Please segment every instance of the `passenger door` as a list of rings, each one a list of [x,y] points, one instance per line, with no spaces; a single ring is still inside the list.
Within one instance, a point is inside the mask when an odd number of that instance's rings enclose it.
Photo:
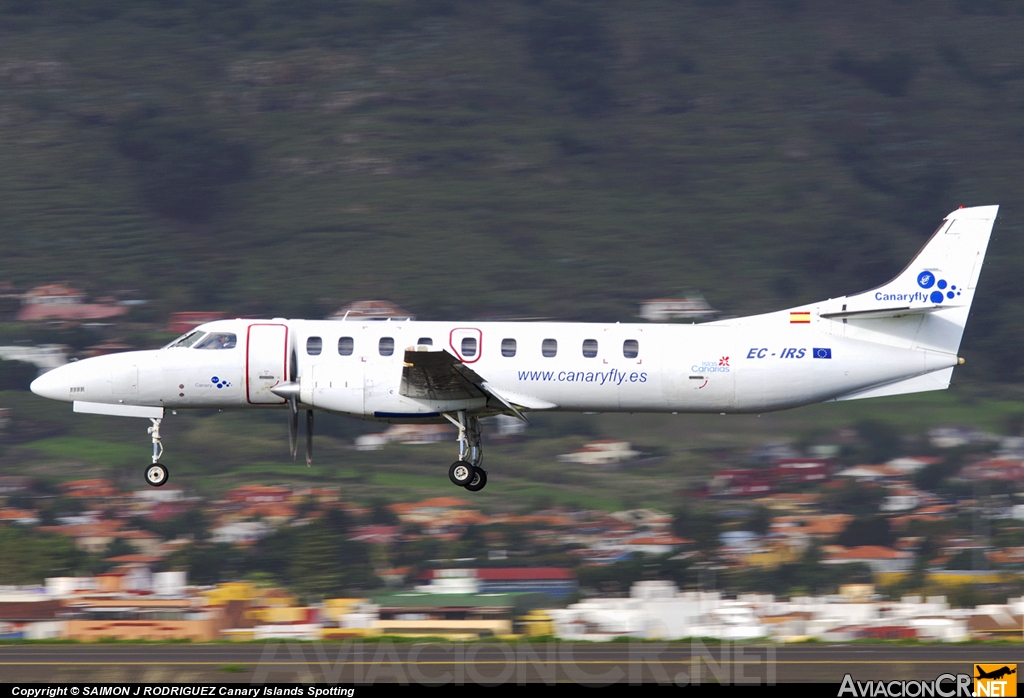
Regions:
[[[246,378],[248,402],[252,404],[284,404],[286,400],[272,393],[270,389],[289,380],[288,368],[289,328],[283,324],[253,324],[248,327],[246,350]]]

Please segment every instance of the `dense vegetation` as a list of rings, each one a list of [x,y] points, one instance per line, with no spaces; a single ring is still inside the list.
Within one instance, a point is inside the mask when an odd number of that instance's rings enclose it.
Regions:
[[[496,315],[629,320],[639,299],[697,288],[727,314],[757,312],[867,288],[899,270],[946,212],[960,204],[1004,205],[964,349],[973,376],[1024,379],[1024,329],[1015,262],[1024,248],[1019,225],[1024,68],[1018,49],[1024,16],[1015,2],[876,0],[860,3],[747,0],[674,2],[401,0],[285,3],[274,0],[1,1],[0,132],[6,163],[0,178],[5,246],[0,277],[25,285],[64,278],[98,293],[127,289],[154,301],[152,320],[173,309],[219,309],[239,313],[318,316],[355,297],[390,297],[426,318]]]

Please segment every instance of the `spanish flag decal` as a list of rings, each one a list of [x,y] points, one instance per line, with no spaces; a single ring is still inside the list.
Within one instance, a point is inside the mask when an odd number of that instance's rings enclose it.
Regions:
[[[800,311],[796,312],[790,312],[790,324],[801,324],[810,323],[811,320],[809,311]]]

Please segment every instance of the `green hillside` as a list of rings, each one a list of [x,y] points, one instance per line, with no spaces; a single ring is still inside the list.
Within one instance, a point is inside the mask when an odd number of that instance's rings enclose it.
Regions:
[[[1024,316],[1014,263],[1020,259],[1024,129],[1024,6],[1012,0],[869,0],[859,3],[789,0],[594,2],[427,0],[137,0],[0,0],[0,229],[3,233],[0,278],[24,285],[65,279],[98,294],[130,288],[155,302],[146,316],[157,321],[174,309],[215,309],[241,314],[320,316],[350,299],[388,297],[426,318],[493,315],[629,320],[640,299],[698,289],[728,315],[757,312],[869,288],[898,271],[948,211],[959,205],[1003,205],[963,353],[975,379],[1021,380]]]

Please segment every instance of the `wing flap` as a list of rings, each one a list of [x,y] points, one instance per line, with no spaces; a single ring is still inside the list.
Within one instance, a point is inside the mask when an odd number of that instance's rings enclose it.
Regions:
[[[430,351],[426,352],[406,350],[400,392],[404,396],[413,398],[443,401],[473,399],[485,397],[486,393],[477,386],[484,380],[447,351]]]
[[[524,421],[528,421],[520,409],[544,410],[553,409],[558,405],[534,397],[497,389],[486,381],[470,367],[445,350],[439,351],[424,351],[406,350],[400,393],[407,397],[441,401],[471,399],[483,397],[492,398],[506,410]]]

